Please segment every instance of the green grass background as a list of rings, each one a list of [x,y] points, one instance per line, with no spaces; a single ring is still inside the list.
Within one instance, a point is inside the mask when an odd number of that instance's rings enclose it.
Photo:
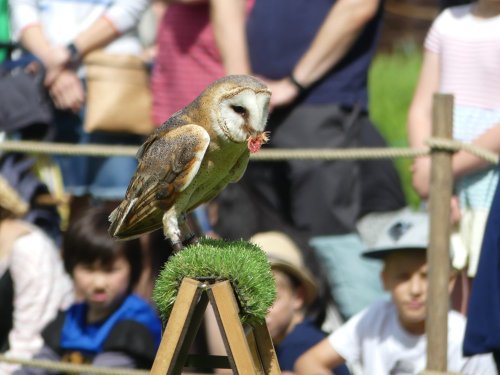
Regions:
[[[372,64],[369,77],[370,113],[373,121],[391,147],[408,147],[406,125],[408,110],[419,74],[422,58],[421,50],[410,45],[390,54],[378,53]],[[419,199],[411,185],[411,179],[410,166],[413,159],[403,158],[397,158],[395,162],[402,181],[404,190],[408,203],[415,208],[419,205]]]

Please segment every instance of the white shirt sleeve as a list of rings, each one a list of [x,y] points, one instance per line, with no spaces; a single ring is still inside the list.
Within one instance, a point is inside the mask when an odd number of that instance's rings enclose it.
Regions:
[[[351,363],[360,361],[361,356],[361,340],[359,327],[367,311],[366,309],[355,315],[331,334],[328,337],[330,344],[339,355],[343,357],[346,361]]]
[[[14,40],[18,40],[20,36],[22,31],[27,27],[31,25],[40,23],[37,1],[35,0],[9,0],[10,11],[10,15],[12,34]]]
[[[116,0],[110,8],[106,11],[105,16],[115,27],[119,32],[123,33],[136,26],[137,26],[142,16],[149,4],[149,0]]]

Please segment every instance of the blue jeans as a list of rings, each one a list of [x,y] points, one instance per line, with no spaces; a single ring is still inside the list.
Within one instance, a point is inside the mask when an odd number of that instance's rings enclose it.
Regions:
[[[76,196],[90,195],[98,199],[117,200],[123,199],[130,180],[137,168],[137,161],[134,157],[122,156],[101,157],[56,155],[55,160],[60,166],[66,191],[70,194]],[[138,145],[138,148],[144,139],[140,136],[128,134],[108,133],[84,133],[83,128],[83,116],[65,111],[56,111],[56,142],[83,144]]]

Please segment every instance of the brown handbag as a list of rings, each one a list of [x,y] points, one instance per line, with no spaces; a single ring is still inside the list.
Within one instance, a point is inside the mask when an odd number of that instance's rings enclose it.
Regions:
[[[84,60],[87,80],[87,88],[86,109],[84,125],[84,130],[89,133],[98,131],[128,133],[144,135],[150,134],[154,128],[151,111],[152,103],[149,74],[143,61],[136,55],[113,54],[102,51],[95,51],[86,56]]]

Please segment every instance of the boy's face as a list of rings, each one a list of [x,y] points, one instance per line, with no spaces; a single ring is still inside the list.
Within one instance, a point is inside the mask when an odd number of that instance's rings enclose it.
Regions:
[[[108,267],[104,267],[99,262],[92,264],[77,264],[73,271],[73,277],[76,291],[80,294],[89,306],[87,316],[88,323],[96,322],[104,319],[116,308],[128,291],[130,276],[130,266],[126,258],[121,256],[115,259],[113,263]]]
[[[425,334],[426,305],[428,285],[427,274],[428,276],[428,269],[426,257],[426,252],[422,250],[409,250],[407,251],[395,252],[386,256],[382,273],[382,278],[385,289],[391,293],[393,303],[395,304],[401,324],[408,332],[416,335]],[[452,289],[454,278],[450,276],[449,292]]]
[[[303,288],[295,288],[289,276],[281,271],[273,269],[273,274],[275,278],[276,282],[277,295],[276,300],[270,309],[266,317],[266,322],[272,339],[275,344],[279,343],[303,317],[302,312],[302,308],[304,304]]]
[[[395,304],[402,326],[409,332],[415,334],[422,334],[425,330],[427,288],[428,284],[427,279],[427,271],[426,252],[418,249],[417,251],[405,251],[392,253],[386,256],[384,268],[382,272],[382,278],[385,289],[391,293],[393,302]]]

